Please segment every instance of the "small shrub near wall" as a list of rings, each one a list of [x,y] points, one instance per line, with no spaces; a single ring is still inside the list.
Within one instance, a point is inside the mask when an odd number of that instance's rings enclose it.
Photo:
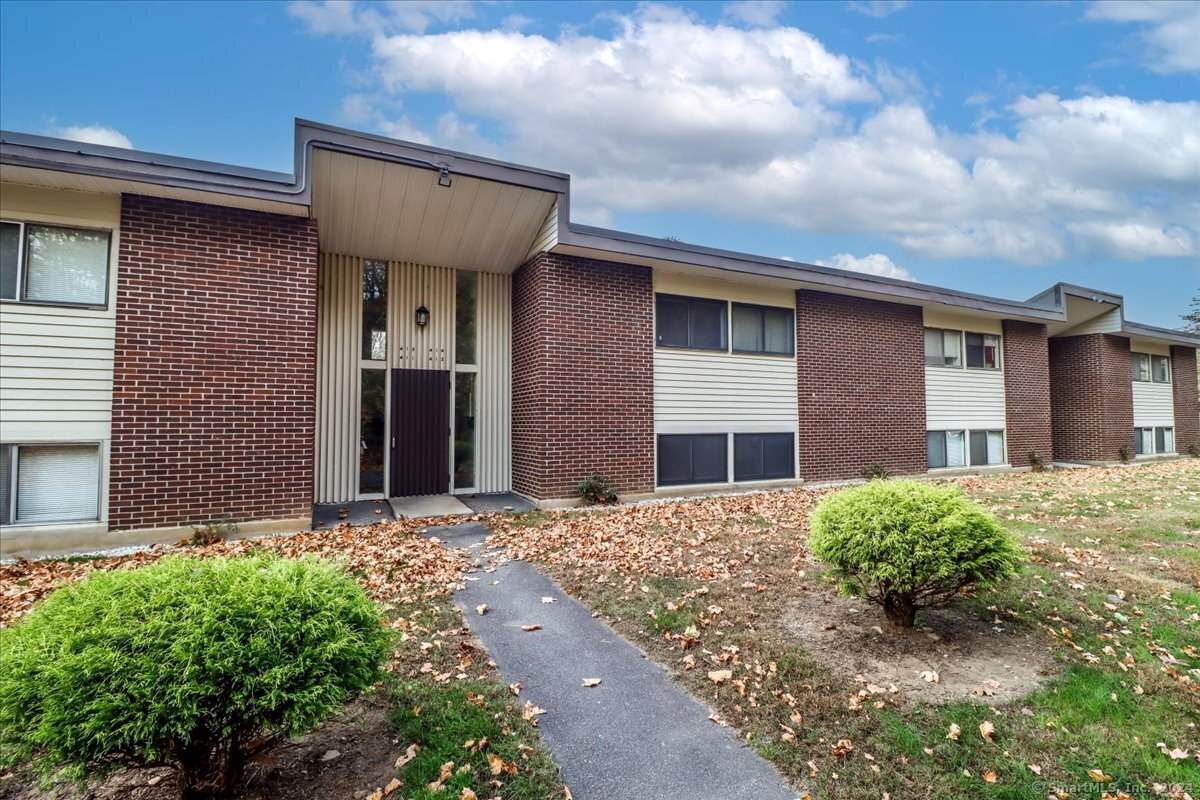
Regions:
[[[0,731],[0,763],[9,765],[30,759],[43,774],[80,779],[119,766],[175,764],[182,798],[230,797],[237,790],[246,760],[285,737],[303,733],[380,679],[390,640],[378,610],[353,580],[334,566],[316,561],[258,556],[232,559],[168,557],[144,568],[94,572],[81,582],[58,590],[15,626],[0,632]]]
[[[838,492],[823,499],[812,515],[809,548],[817,558],[833,566],[843,591],[881,605],[890,622],[901,627],[912,627],[919,609],[951,601],[967,588],[990,586],[1015,574],[1023,556],[1015,537],[1005,531],[992,515],[953,486],[920,481],[896,481],[874,481]]]

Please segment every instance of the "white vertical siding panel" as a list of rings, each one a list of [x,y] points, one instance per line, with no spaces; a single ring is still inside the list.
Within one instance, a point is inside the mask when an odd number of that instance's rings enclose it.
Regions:
[[[550,250],[558,243],[558,204],[555,199],[537,232],[532,245],[525,256],[528,259],[541,252]]]
[[[507,275],[480,273],[479,278],[478,332],[479,386],[477,477],[477,488],[482,492],[501,492],[511,490],[511,278]]]
[[[318,503],[348,502],[356,497],[358,426],[360,395],[359,384],[362,260],[356,257],[322,253],[320,259],[317,332],[318,344],[317,431],[315,496]]]
[[[1133,415],[1135,427],[1164,426],[1174,426],[1173,385],[1169,384],[1134,381],[1132,385],[1133,395]]]
[[[925,367],[927,430],[970,429],[1004,430],[1006,416],[1004,376],[1002,370],[974,370],[931,367]]]
[[[395,288],[391,293],[391,317],[395,325],[391,361],[392,368],[451,370],[453,366],[455,271],[449,268],[433,267],[403,262],[392,262],[390,276]],[[430,311],[429,323],[423,330],[415,324],[415,310],[422,305]]]

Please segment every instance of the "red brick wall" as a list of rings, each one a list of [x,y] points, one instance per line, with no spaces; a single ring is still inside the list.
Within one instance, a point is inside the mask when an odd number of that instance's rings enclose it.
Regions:
[[[927,471],[923,325],[923,311],[918,307],[803,290],[797,292],[797,348],[799,431],[798,449],[800,477],[810,481],[861,477],[862,470],[880,461],[893,473],[909,474]]]
[[[1171,346],[1171,374],[1173,385],[1173,393],[1176,451],[1181,454],[1187,453],[1189,448],[1193,444],[1200,448],[1200,400],[1198,396],[1196,348],[1181,346]]]
[[[122,201],[116,328],[109,520],[112,530],[181,525],[228,515],[238,521],[292,517],[311,513],[315,399],[316,223],[305,219],[127,194]]]
[[[1027,466],[1031,463],[1030,452],[1037,452],[1048,466],[1053,459],[1048,343],[1046,325],[1006,320],[1003,322],[1004,346],[1004,374],[1006,402],[1006,430],[1008,461],[1013,466]]]
[[[513,278],[513,481],[515,490],[539,499],[575,497],[577,483],[594,472],[612,479],[619,494],[653,490],[653,288],[650,268],[543,253],[522,267]]]
[[[1113,461],[1118,459],[1121,446],[1126,444],[1133,453],[1133,423],[1130,351],[1128,339],[1098,333],[1049,339],[1050,383],[1054,457],[1060,460],[1095,461]]]

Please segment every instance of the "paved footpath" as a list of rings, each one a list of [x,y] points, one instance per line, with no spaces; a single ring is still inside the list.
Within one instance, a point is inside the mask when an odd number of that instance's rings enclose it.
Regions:
[[[521,683],[520,702],[530,701],[548,712],[538,718],[542,737],[552,753],[575,800],[795,800],[801,794],[788,788],[773,768],[738,740],[731,730],[708,721],[710,710],[670,682],[667,673],[527,562],[501,560],[493,572],[476,571],[454,598],[475,633],[487,648],[506,681]],[[467,548],[486,566],[488,561],[483,542],[489,531],[480,522],[430,529],[430,534],[450,546]],[[583,688],[583,678],[602,678],[600,686]],[[523,625],[542,625],[540,631],[524,632]],[[482,617],[474,610],[482,603],[489,607]],[[543,603],[542,597],[553,597],[554,603]]]

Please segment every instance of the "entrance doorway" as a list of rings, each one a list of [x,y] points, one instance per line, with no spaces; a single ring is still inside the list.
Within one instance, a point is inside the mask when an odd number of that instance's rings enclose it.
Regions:
[[[391,425],[392,442],[390,465],[390,495],[396,497],[447,493],[449,488],[450,466],[447,444],[450,434],[450,401],[451,373],[445,370],[392,369]]]

